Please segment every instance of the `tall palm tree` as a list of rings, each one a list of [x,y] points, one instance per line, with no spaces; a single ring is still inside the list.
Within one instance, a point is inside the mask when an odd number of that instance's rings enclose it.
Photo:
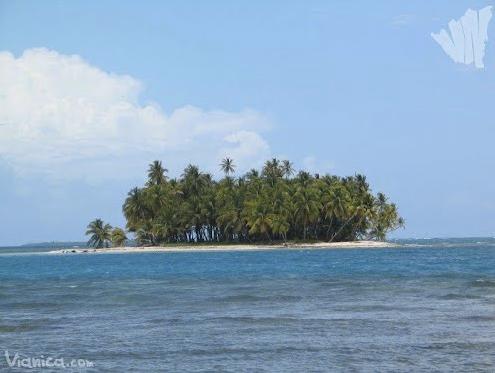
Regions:
[[[195,198],[200,194],[201,190],[204,186],[205,180],[202,173],[196,165],[189,164],[184,170],[180,181],[184,195],[187,199],[192,197]]]
[[[281,236],[284,242],[287,240],[287,233],[290,227],[290,226],[286,217],[286,216],[279,214],[274,214],[272,218],[271,217],[272,226],[272,230],[274,234],[277,234]]]
[[[273,216],[270,212],[269,205],[264,198],[261,197],[249,202],[246,207],[245,217],[249,228],[249,233],[253,235],[266,236],[270,242],[271,240],[270,231],[271,231],[273,222],[272,220]]]
[[[148,186],[156,185],[160,185],[165,183],[167,179],[165,175],[168,171],[167,169],[162,166],[162,162],[157,160],[155,160],[149,165],[148,172]]]
[[[263,168],[263,175],[270,179],[275,179],[282,176],[282,172],[283,172],[280,166],[280,162],[277,158],[272,158],[272,160],[270,160],[266,161]]]
[[[342,220],[346,216],[346,212],[349,204],[349,195],[346,189],[342,185],[338,184],[332,184],[325,192],[323,196],[323,207],[324,215],[325,219],[330,219],[328,225],[326,234],[328,239],[335,220]]]
[[[223,159],[220,164],[220,169],[227,175],[225,176],[229,176],[229,174],[234,173],[236,167],[232,158],[227,157]]]
[[[136,187],[129,192],[127,197],[123,205],[123,212],[125,217],[127,221],[127,229],[132,232],[136,232],[143,224],[147,218],[147,209],[145,203],[145,198],[143,190]]]
[[[319,194],[318,190],[313,187],[305,188],[300,186],[294,196],[296,217],[301,224],[302,225],[303,239],[307,239],[308,228],[318,217],[321,205]]]
[[[293,163],[288,160],[283,160],[282,163],[282,170],[285,177],[288,178],[293,175],[295,171],[293,165]]]
[[[396,205],[388,203],[387,197],[382,193],[378,193],[373,204],[371,216],[371,230],[369,233],[370,237],[380,240],[384,240],[388,231],[400,228],[404,226],[404,220],[399,216]]]
[[[355,200],[354,202],[349,205],[346,209],[349,215],[347,219],[340,227],[330,240],[331,243],[352,221],[353,223],[351,229],[351,234],[348,240],[352,240],[356,238],[355,237],[356,230],[358,230],[363,222],[371,217],[372,211],[368,201]],[[367,200],[369,200],[369,197],[373,197],[367,195]]]
[[[92,247],[98,248],[107,247],[111,238],[111,232],[112,228],[110,224],[106,224],[100,219],[96,219],[89,223],[87,227],[86,235],[90,235],[90,238],[87,244]]]

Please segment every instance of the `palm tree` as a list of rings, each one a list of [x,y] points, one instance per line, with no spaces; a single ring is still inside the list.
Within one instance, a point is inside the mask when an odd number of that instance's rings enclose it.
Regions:
[[[96,219],[89,223],[87,227],[86,235],[90,235],[91,236],[87,244],[89,246],[97,248],[108,247],[108,244],[111,238],[111,232],[112,228],[110,224],[106,224],[100,219]]]
[[[263,194],[254,199],[247,202],[244,211],[246,222],[250,234],[256,236],[266,236],[270,242],[271,240],[270,234],[272,227],[273,220],[272,222],[273,215],[267,195]]]
[[[374,201],[371,216],[371,222],[372,228],[368,235],[372,238],[375,238],[379,240],[384,240],[388,231],[400,228],[404,226],[404,220],[399,215],[395,204],[389,204],[386,196],[382,193],[378,193],[376,198]]]
[[[296,217],[302,226],[303,235],[303,239],[307,239],[308,226],[315,222],[319,214],[321,204],[318,190],[313,187],[305,188],[300,186],[294,196],[295,207],[295,211]]]
[[[132,232],[135,232],[139,230],[147,219],[148,213],[145,203],[145,198],[143,190],[136,187],[129,192],[122,209],[125,217],[127,221],[127,229]]]
[[[259,178],[259,174],[258,170],[257,170],[253,168],[246,173],[245,178],[249,181],[255,180],[255,179]]]
[[[346,189],[340,184],[332,184],[326,191],[323,197],[323,207],[324,215],[325,219],[330,219],[327,229],[327,239],[329,238],[330,232],[334,224],[335,220],[341,220],[345,217],[349,202],[349,195]]]
[[[207,229],[206,224],[208,212],[207,206],[209,197],[212,194],[210,189],[214,186],[212,175],[200,172],[198,167],[190,164],[185,169],[182,175],[181,186],[182,184],[183,198],[182,215],[185,240],[187,241],[200,242],[205,241],[206,234]]]
[[[111,241],[113,246],[115,247],[119,247],[123,246],[127,238],[124,230],[118,227],[116,227],[112,230],[111,235]]]
[[[296,177],[296,181],[302,186],[305,187],[309,186],[312,182],[312,177],[310,173],[305,171],[299,171]]]
[[[148,174],[148,186],[156,185],[160,185],[165,183],[167,179],[165,175],[168,171],[167,169],[162,166],[162,162],[157,160],[156,160],[149,165]]]
[[[287,233],[290,227],[290,226],[287,220],[286,216],[279,214],[274,214],[271,219],[272,223],[272,229],[273,233],[281,236],[284,242],[287,240]]]
[[[294,174],[294,172],[293,163],[288,160],[284,160],[283,162],[282,160],[282,170],[285,177],[288,178]]]
[[[227,175],[225,176],[229,176],[229,174],[234,173],[236,167],[231,158],[227,157],[223,159],[220,164],[220,169]]]
[[[352,226],[354,227],[351,230],[351,235],[348,240],[352,240],[356,238],[354,234],[357,227],[358,228],[365,219],[369,218],[372,212],[367,205],[357,200],[354,205],[351,204],[347,209],[349,215],[347,219],[332,237],[330,240],[331,243],[353,220],[354,222]]]
[[[280,162],[277,158],[272,158],[272,160],[269,160],[265,162],[262,172],[264,176],[273,181],[274,180],[282,176],[282,172],[283,172],[280,166]]]
[[[182,176],[182,183],[184,192],[189,195],[194,195],[198,194],[204,185],[205,180],[203,172],[202,174],[197,166],[190,164],[184,169]]]

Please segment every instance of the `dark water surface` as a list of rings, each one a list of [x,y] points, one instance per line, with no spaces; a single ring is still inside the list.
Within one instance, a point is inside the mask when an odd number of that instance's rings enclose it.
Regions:
[[[284,371],[300,372],[319,371],[411,372],[416,371],[495,371],[495,246],[478,244],[468,246],[448,247],[432,246],[423,248],[233,252],[68,255],[26,254],[0,254],[0,372],[7,368],[4,350],[24,356],[46,356],[87,359],[94,363],[94,371],[139,372],[162,371],[188,372],[193,371],[231,372]]]

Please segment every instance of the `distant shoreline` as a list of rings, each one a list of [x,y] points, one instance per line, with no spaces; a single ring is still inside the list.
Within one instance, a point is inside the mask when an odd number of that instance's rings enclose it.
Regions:
[[[280,249],[287,250],[293,250],[308,249],[312,250],[333,249],[342,249],[365,248],[369,249],[378,248],[385,248],[400,247],[403,245],[382,241],[353,241],[349,242],[321,242],[315,243],[279,244],[267,244],[263,245],[255,244],[205,245],[181,245],[138,247],[123,247],[101,248],[97,249],[89,248],[75,248],[50,251],[50,253],[59,254],[86,253],[96,254],[101,253],[147,253],[162,252],[166,253],[189,252],[219,252],[223,251],[227,252],[242,251],[256,251]]]

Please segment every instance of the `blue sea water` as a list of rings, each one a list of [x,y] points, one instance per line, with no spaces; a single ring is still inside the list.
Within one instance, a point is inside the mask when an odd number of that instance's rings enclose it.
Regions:
[[[413,243],[411,247],[380,249],[319,250],[281,250],[246,252],[230,252],[52,255],[37,252],[6,250],[0,256],[0,371],[8,369],[4,350],[27,357],[47,356],[90,360],[95,365],[87,371],[137,372],[169,371],[176,372],[306,372],[315,371],[411,372],[420,371],[493,372],[495,368],[495,247],[493,242],[453,242]]]

